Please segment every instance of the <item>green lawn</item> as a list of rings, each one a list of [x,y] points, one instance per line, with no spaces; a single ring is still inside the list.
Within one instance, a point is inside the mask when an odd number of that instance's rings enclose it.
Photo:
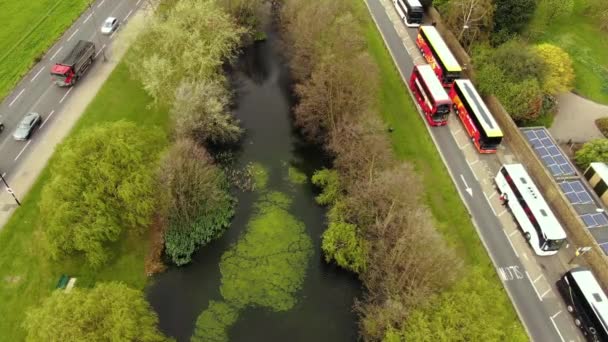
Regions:
[[[380,92],[378,102],[378,108],[385,123],[394,129],[391,138],[395,154],[398,159],[412,162],[423,179],[427,202],[437,222],[438,228],[446,239],[460,254],[468,266],[478,268],[487,278],[494,279],[496,285],[500,283],[487,253],[481,242],[457,191],[426,129],[426,125],[418,114],[379,32],[371,19],[363,1],[355,1],[358,16],[364,23],[370,53],[380,69]],[[497,290],[479,289],[480,293],[491,294],[483,298],[486,306],[494,306],[504,302],[503,320],[497,328],[510,327],[507,329],[513,329],[512,336],[525,336],[523,328],[501,285],[499,285]],[[464,274],[461,281],[467,282],[467,278]]]
[[[117,280],[122,281],[136,288],[142,289],[147,281],[144,272],[144,257],[147,249],[145,236],[126,236],[112,247],[114,258],[106,265],[100,269],[94,270],[86,266],[81,258],[72,258],[58,262],[50,261],[40,247],[40,228],[44,223],[40,220],[38,205],[42,188],[49,178],[49,170],[47,166],[28,195],[23,200],[23,206],[18,209],[0,233],[0,310],[0,341],[19,341],[24,339],[24,331],[19,327],[26,308],[38,303],[53,290],[61,274],[67,274],[78,278],[77,286],[91,286],[97,281]],[[127,68],[123,61],[115,70],[95,98],[77,124],[71,134],[102,122],[126,119],[144,126],[155,125],[168,128],[168,116],[166,111],[146,108],[151,99],[142,91],[138,83],[130,78]],[[159,151],[166,146],[158,146]]]
[[[86,8],[89,0],[5,0],[0,2],[0,22],[3,26],[0,30],[0,80],[0,99],[4,98],[19,80],[29,69],[34,63],[35,59],[43,54]]]
[[[529,30],[531,34],[538,42],[548,42],[559,46],[568,52],[573,59],[576,76],[575,91],[581,95],[599,103],[608,104],[608,33],[599,29],[596,18],[584,11],[586,0],[574,0],[574,7],[573,14],[556,20],[545,26],[539,18],[544,14],[538,9]]]

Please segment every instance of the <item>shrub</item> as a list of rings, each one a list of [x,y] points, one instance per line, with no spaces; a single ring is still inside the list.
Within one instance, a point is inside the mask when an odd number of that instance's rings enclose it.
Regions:
[[[608,138],[608,118],[600,118],[596,120],[595,123],[598,128],[605,137]]]
[[[582,148],[575,153],[575,161],[578,166],[583,170],[584,170],[588,167],[590,163],[595,162],[608,162],[608,139],[595,139],[584,144]]]

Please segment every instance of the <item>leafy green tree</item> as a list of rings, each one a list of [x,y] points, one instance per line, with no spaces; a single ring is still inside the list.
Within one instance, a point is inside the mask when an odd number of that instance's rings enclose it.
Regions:
[[[160,180],[163,196],[165,221],[168,225],[165,235],[165,242],[166,252],[177,265],[182,265],[190,262],[192,254],[198,246],[204,245],[221,235],[229,225],[234,212],[234,201],[229,192],[229,184],[223,172],[214,164],[210,155],[192,140],[183,139],[175,142],[165,157],[161,165]]]
[[[133,47],[134,52],[129,64],[131,72],[142,82],[145,90],[158,102],[168,104],[172,103],[175,89],[186,80],[195,84],[205,80],[222,78],[220,67],[225,62],[235,58],[242,35],[246,33],[245,29],[238,26],[230,16],[213,0],[180,0],[172,7],[166,11],[157,12],[154,18],[140,35]]]
[[[335,203],[339,199],[341,188],[337,171],[333,170],[326,169],[322,169],[315,172],[312,177],[312,183],[318,187],[322,188],[322,191],[316,198],[317,203],[321,205],[329,205]]]
[[[568,53],[559,47],[548,43],[544,43],[536,46],[535,49],[536,53],[543,59],[546,65],[546,72],[542,84],[543,91],[550,94],[554,95],[568,91],[572,89],[575,77],[572,61]]]
[[[219,0],[218,2],[225,10],[229,14],[236,19],[239,24],[251,30],[257,30],[261,29],[260,24],[260,18],[262,15],[262,7],[265,3],[265,0]]]
[[[451,30],[455,33],[458,39],[464,48],[468,50],[473,43],[487,40],[493,28],[494,6],[492,0],[453,0],[449,2],[446,19],[446,23]]]
[[[542,14],[545,17],[541,18],[547,23],[561,18],[569,17],[572,13],[574,6],[574,0],[540,0],[539,5],[539,9],[538,13]]]
[[[366,241],[360,236],[356,225],[338,221],[336,222],[330,222],[328,227],[322,236],[322,248],[327,262],[335,261],[339,266],[359,274],[365,271],[367,256]]]
[[[542,57],[538,55],[534,49],[520,40],[512,40],[496,48],[492,56],[492,63],[500,67],[510,82],[517,83],[528,78],[533,78],[539,81],[543,79],[546,69],[545,62]]]
[[[164,139],[162,132],[158,129],[142,129],[131,123],[120,121],[100,125],[79,133],[67,140],[58,147],[55,159],[50,171],[50,181],[43,187],[40,205],[41,213],[44,218],[43,231],[51,257],[57,258],[65,254],[76,252],[83,253],[90,265],[97,266],[105,262],[109,256],[108,244],[118,239],[121,233],[132,231],[141,233],[148,224],[155,206],[154,197],[154,170],[157,164],[158,150]]]
[[[540,114],[543,100],[543,95],[538,82],[536,79],[526,79],[517,83],[504,82],[495,94],[496,95],[512,118],[518,123],[524,124],[525,122],[534,120],[538,118]]]
[[[23,323],[23,327],[27,332],[26,341],[130,341],[153,342],[170,341],[157,330],[158,319],[141,292],[130,288],[124,284],[111,282],[113,283],[99,283],[92,289],[81,289],[75,288],[69,293],[55,291],[39,305],[29,310]]]
[[[590,163],[595,162],[608,162],[608,139],[595,139],[584,144],[582,148],[575,153],[575,162],[580,168],[584,170],[588,167]]]
[[[501,39],[495,41],[497,45],[511,38],[513,34],[520,33],[527,25],[534,15],[537,4],[537,0],[495,0],[494,27],[494,31]]]

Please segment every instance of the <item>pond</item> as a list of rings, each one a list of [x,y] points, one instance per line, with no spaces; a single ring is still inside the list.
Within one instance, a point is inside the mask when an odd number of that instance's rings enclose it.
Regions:
[[[257,189],[251,192],[238,192],[236,213],[230,228],[221,238],[202,248],[193,257],[193,263],[184,267],[170,267],[166,272],[155,276],[147,290],[147,297],[159,316],[161,330],[179,341],[189,341],[194,334],[199,316],[199,329],[196,335],[202,340],[257,341],[352,341],[357,339],[356,315],[352,311],[353,299],[360,294],[360,282],[353,275],[322,261],[321,236],[325,228],[325,210],[314,202],[315,190],[309,181],[313,171],[324,166],[326,159],[319,149],[303,142],[294,129],[290,110],[293,103],[288,68],[280,53],[280,45],[276,32],[268,31],[266,41],[257,42],[245,49],[231,75],[236,104],[235,114],[246,131],[236,162],[240,168],[253,163],[259,174],[256,181]]]

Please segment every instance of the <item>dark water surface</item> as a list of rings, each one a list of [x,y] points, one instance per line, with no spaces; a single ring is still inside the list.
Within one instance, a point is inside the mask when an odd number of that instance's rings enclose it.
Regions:
[[[277,50],[279,45],[275,32],[268,32],[268,40],[258,43],[245,50],[232,76],[234,89],[236,93],[236,115],[247,132],[236,164],[243,166],[250,162],[260,163],[269,173],[268,191],[281,191],[292,199],[291,214],[304,223],[314,246],[304,282],[295,307],[285,312],[275,312],[262,308],[249,308],[241,311],[238,320],[229,330],[230,341],[354,341],[357,336],[356,318],[352,311],[353,298],[360,294],[360,283],[352,275],[323,262],[320,246],[320,237],[324,229],[324,209],[314,203],[314,188],[308,183],[304,185],[294,185],[287,180],[288,166],[294,166],[310,176],[314,170],[323,167],[323,154],[313,146],[305,144],[293,131],[290,110],[292,104],[288,71],[283,59]],[[147,297],[158,314],[162,331],[180,341],[188,341],[193,333],[196,320],[200,313],[207,308],[210,300],[221,300],[220,288],[221,280],[219,265],[222,254],[234,243],[245,230],[252,213],[252,205],[258,195],[254,193],[239,193],[235,217],[229,230],[219,239],[201,249],[193,258],[192,264],[179,268],[174,267],[157,276],[147,290]]]

